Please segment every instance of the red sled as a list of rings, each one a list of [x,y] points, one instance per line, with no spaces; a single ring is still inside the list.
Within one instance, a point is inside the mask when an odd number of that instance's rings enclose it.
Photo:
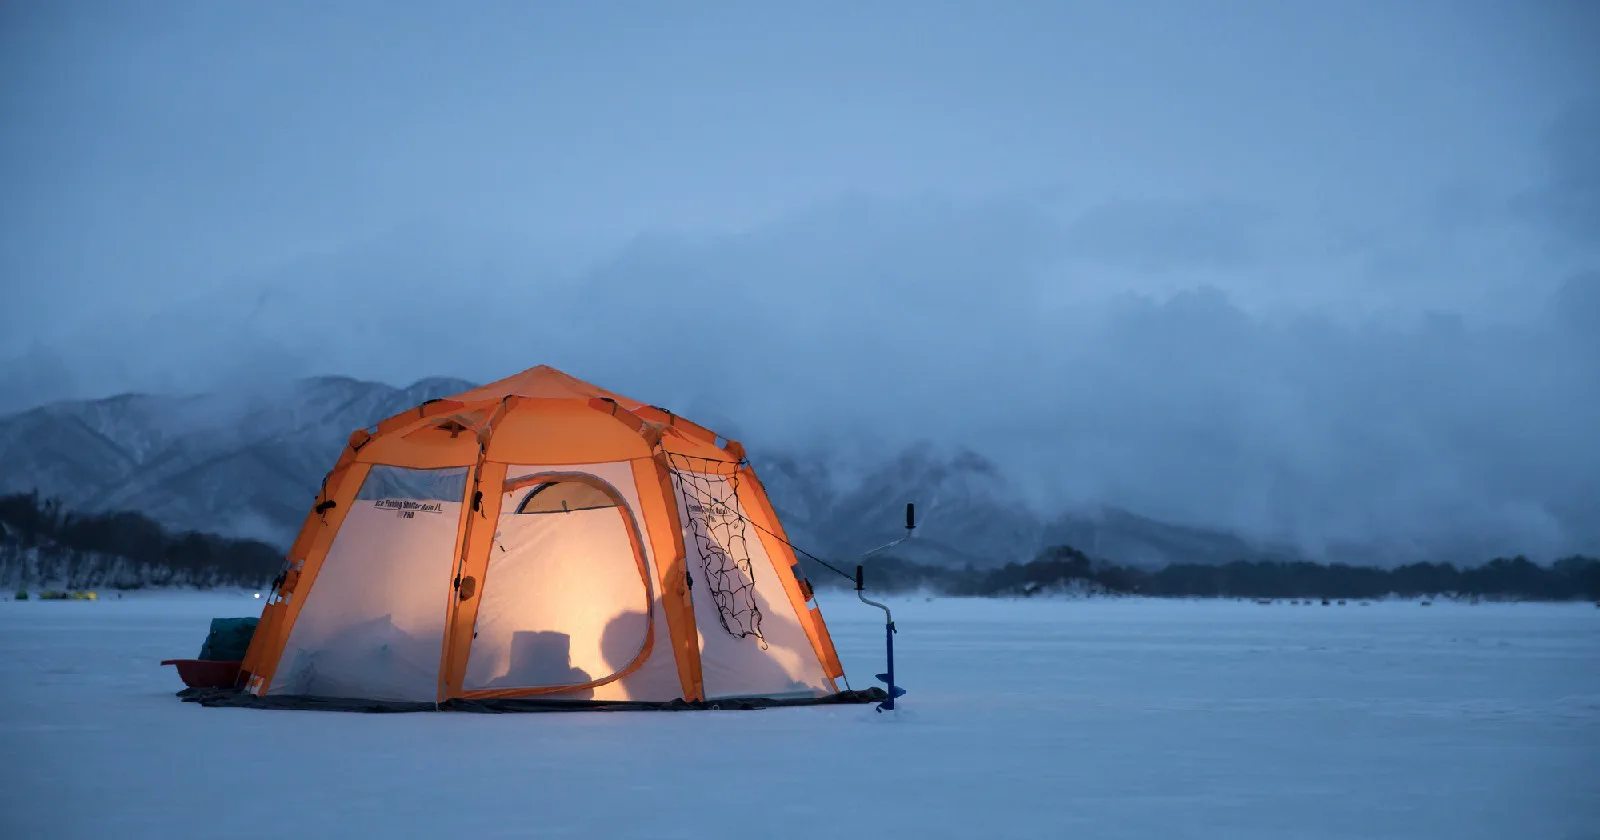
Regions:
[[[186,686],[193,688],[231,688],[236,686],[240,677],[242,661],[228,661],[173,659],[161,661],[161,665],[175,665],[180,678]]]

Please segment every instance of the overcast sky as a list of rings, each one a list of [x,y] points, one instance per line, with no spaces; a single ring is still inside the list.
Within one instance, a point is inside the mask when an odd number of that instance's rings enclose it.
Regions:
[[[1600,6],[1586,2],[1259,2],[774,4],[0,2],[0,280],[0,409],[136,389],[203,389],[330,372],[402,383],[437,374],[483,381],[545,362],[644,398],[727,419],[753,442],[868,435],[969,444],[994,456],[1049,499],[1113,501],[1159,515],[1307,538],[1485,529],[1548,547],[1600,544],[1600,342]]]

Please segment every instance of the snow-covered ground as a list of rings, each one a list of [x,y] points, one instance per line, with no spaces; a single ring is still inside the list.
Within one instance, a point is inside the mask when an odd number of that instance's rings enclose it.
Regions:
[[[1600,837],[1600,610],[1591,605],[1483,605],[1392,603],[1322,607],[1223,602],[897,600],[899,671],[910,693],[892,715],[861,706],[694,713],[444,714],[378,715],[203,708],[176,700],[177,675],[157,661],[196,654],[211,616],[255,615],[259,603],[244,595],[162,595],[93,602],[0,603],[0,749],[0,836],[11,838],[685,838],[727,840],[793,838],[1357,838],[1559,840]],[[882,658],[882,614],[834,594],[823,606],[856,688],[870,684]]]

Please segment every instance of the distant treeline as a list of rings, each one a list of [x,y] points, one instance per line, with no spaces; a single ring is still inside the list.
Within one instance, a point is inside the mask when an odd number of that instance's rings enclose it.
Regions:
[[[1387,597],[1468,597],[1548,601],[1600,599],[1600,558],[1572,556],[1544,566],[1523,557],[1496,558],[1477,566],[1465,568],[1446,563],[1416,563],[1390,569],[1352,565],[1303,562],[1239,562],[1220,564],[1174,564],[1153,571],[1093,560],[1072,547],[1060,546],[1045,550],[1034,561],[991,569],[952,569],[918,564],[895,558],[873,559],[867,566],[867,586],[878,593],[923,591],[954,596],[989,597],[1029,596],[1060,591],[1160,597],[1295,598],[1368,599]],[[828,571],[802,560],[814,583],[850,585]]]
[[[172,533],[148,517],[135,513],[86,514],[65,512],[57,501],[31,493],[0,496],[0,582],[9,587],[62,587],[70,589],[130,589],[171,586],[259,586],[271,580],[283,563],[282,551],[264,543],[193,532]]]
[[[1070,546],[1047,548],[1034,561],[988,569],[955,569],[919,564],[892,557],[874,558],[867,566],[867,583],[872,592],[926,592],[969,597],[1014,597],[1066,591],[1161,597],[1213,597],[1366,599],[1386,597],[1476,597],[1496,599],[1600,601],[1600,558],[1574,556],[1543,566],[1523,557],[1497,558],[1472,568],[1422,562],[1390,569],[1304,562],[1241,562],[1222,564],[1175,564],[1153,571],[1092,559]],[[0,496],[0,583],[6,586],[127,589],[170,586],[263,586],[277,573],[283,561],[283,551],[265,543],[191,532],[172,533],[141,513],[66,513],[58,502],[31,493]],[[814,584],[851,585],[809,560],[801,560]]]

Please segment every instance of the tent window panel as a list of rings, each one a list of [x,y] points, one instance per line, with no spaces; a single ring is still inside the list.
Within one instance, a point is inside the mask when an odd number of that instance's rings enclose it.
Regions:
[[[594,510],[617,507],[615,501],[601,489],[585,482],[571,481],[556,481],[537,485],[527,492],[517,506],[516,513],[521,514],[567,513],[577,511]]]
[[[431,469],[412,469],[378,465],[372,467],[357,496],[357,500],[374,502],[392,499],[441,502],[460,502],[464,499],[469,469],[462,467]]]

